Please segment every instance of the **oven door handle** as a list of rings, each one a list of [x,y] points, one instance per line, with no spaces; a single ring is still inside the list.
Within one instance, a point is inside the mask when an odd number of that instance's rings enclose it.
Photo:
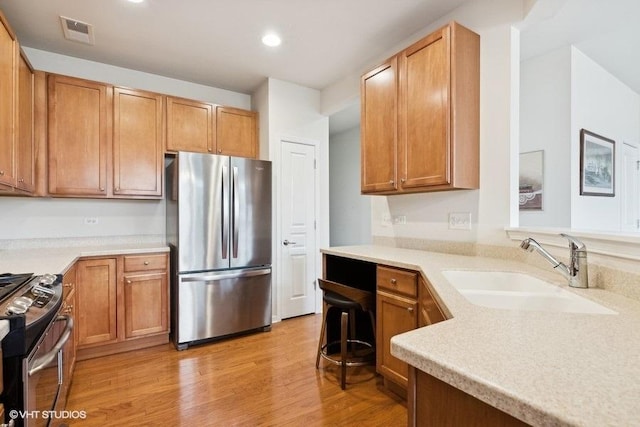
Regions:
[[[58,315],[55,321],[65,320],[66,322],[65,328],[61,336],[56,344],[49,352],[33,361],[33,366],[28,371],[28,375],[31,376],[43,369],[57,356],[57,354],[67,342],[73,330],[73,318],[69,315]]]

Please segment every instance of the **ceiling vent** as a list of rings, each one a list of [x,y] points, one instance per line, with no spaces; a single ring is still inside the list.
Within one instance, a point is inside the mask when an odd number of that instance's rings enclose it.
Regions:
[[[90,24],[66,17],[60,16],[63,31],[65,39],[91,45],[95,45],[93,26]]]

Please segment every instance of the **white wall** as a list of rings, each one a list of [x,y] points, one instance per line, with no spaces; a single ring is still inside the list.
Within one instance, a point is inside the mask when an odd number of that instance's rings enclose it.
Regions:
[[[171,78],[106,64],[31,48],[23,47],[27,57],[35,69],[55,73],[133,88],[152,91],[170,95],[219,104],[238,108],[251,109],[251,96],[249,95]]]
[[[66,199],[11,197],[0,197],[0,239],[19,239],[59,237],[119,236],[142,235],[165,235],[165,210],[163,201]],[[247,109],[251,107],[251,95],[238,93],[95,62],[24,47],[26,55],[35,69],[167,94],[217,103]],[[84,218],[98,218],[98,224],[88,225],[84,223]]]
[[[571,55],[572,65],[571,91],[572,95],[571,134],[571,170],[573,171],[571,179],[571,194],[572,210],[571,227],[575,229],[617,231],[621,229],[621,198],[619,173],[622,169],[621,152],[623,141],[640,141],[640,95],[633,91],[580,51],[573,46]],[[580,129],[584,128],[615,141],[616,163],[615,197],[579,196]]]
[[[330,246],[365,244],[371,243],[371,196],[360,195],[360,128],[357,126],[349,130],[330,136],[329,150],[330,158],[329,163],[330,185]]]
[[[319,247],[329,247],[329,173],[328,169],[329,149],[329,126],[328,117],[320,113],[320,91],[276,79],[270,78],[255,93],[256,100],[254,104],[262,118],[260,127],[267,127],[269,158],[273,163],[273,201],[274,235],[273,251],[274,255],[273,276],[273,316],[275,321],[280,320],[280,282],[279,278],[281,254],[279,213],[281,208],[278,204],[280,197],[278,189],[280,177],[280,143],[281,139],[313,143],[317,145],[319,180],[317,187],[319,198],[316,208],[318,238],[317,243]],[[321,275],[321,256],[318,251],[315,261],[316,276]],[[317,298],[317,312],[321,311],[321,299]],[[264,110],[268,111],[268,123],[264,122]],[[261,129],[261,138],[265,132]]]
[[[571,147],[570,141],[571,99],[571,48],[567,46],[521,62],[520,121],[520,153],[544,149],[543,211],[519,211],[519,226],[571,227],[571,198],[570,183],[572,174],[570,165]]]
[[[490,244],[511,244],[506,238],[504,227],[511,223],[512,204],[517,202],[511,187],[512,164],[517,164],[518,150],[517,115],[512,107],[517,105],[519,88],[518,75],[513,71],[519,68],[519,33],[511,28],[511,24],[523,18],[523,1],[499,0],[478,0],[466,4],[439,20],[429,25],[390,51],[363,65],[360,74],[373,67],[381,61],[451,20],[455,20],[480,34],[481,38],[481,60],[480,83],[481,87],[480,162],[480,190],[393,196],[372,196],[372,235],[443,240],[474,241]],[[331,113],[358,95],[359,79],[354,75],[350,75],[323,90],[323,111]],[[471,212],[473,231],[448,230],[448,216],[450,212]],[[407,224],[392,225],[383,222],[382,217],[406,215]]]

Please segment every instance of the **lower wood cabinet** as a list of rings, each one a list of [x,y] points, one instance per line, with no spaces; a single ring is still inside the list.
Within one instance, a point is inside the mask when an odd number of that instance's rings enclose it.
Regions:
[[[441,309],[436,302],[429,288],[428,283],[418,272],[414,271],[378,265],[377,269],[376,342],[377,347],[376,364],[377,372],[383,376],[388,387],[403,394],[407,389],[409,381],[409,367],[406,363],[392,355],[390,341],[393,336],[424,326],[430,325],[446,319]]]
[[[529,425],[500,410],[412,366],[410,372],[410,381],[408,401],[408,426],[481,426],[504,427],[519,427]]]
[[[78,359],[85,359],[159,344],[168,342],[168,253],[156,253],[155,254],[129,255],[81,260],[77,262],[77,302]]]
[[[390,347],[390,341],[393,336],[415,329],[418,325],[417,276],[416,272],[378,265],[377,271],[376,340],[377,348],[376,367],[378,372],[385,378],[385,382],[390,381],[406,390],[408,383],[408,365],[391,354]]]

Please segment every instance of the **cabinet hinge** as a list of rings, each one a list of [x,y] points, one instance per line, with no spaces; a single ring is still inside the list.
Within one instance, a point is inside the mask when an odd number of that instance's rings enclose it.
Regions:
[[[640,219],[637,219],[636,222],[636,228],[639,229],[640,229]]]
[[[636,169],[639,170],[640,170],[640,161],[636,161]]]
[[[314,169],[317,169],[317,162],[315,158],[314,161]]]
[[[314,230],[316,230],[316,225],[317,227],[316,223],[316,220],[314,220]]]

